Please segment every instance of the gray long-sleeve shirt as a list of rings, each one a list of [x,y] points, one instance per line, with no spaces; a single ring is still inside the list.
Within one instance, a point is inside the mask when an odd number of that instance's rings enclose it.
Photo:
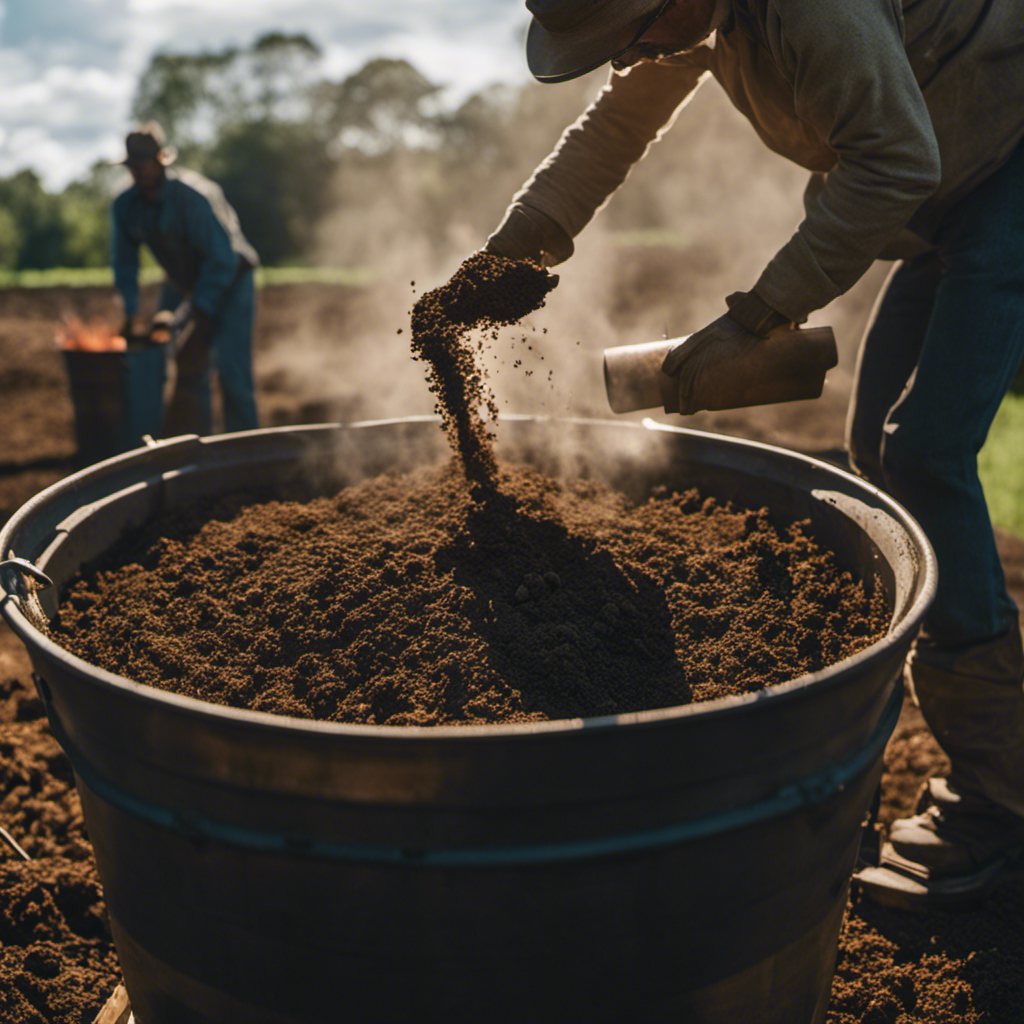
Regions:
[[[572,239],[586,225],[710,72],[770,148],[825,178],[823,186],[808,200],[805,220],[765,269],[754,288],[767,303],[797,322],[847,290],[908,228],[922,239],[931,239],[945,211],[1001,165],[1024,135],[1024,10],[1020,0],[846,0],[735,0],[730,20],[711,42],[684,54],[612,74],[607,85],[514,198],[512,207],[543,212]],[[555,238],[550,251],[565,254],[567,240]]]

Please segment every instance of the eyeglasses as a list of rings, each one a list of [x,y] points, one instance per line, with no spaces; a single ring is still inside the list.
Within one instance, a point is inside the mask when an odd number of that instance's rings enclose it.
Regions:
[[[639,43],[642,37],[663,14],[674,4],[676,0],[664,0],[653,13],[645,20],[630,43],[611,58],[611,66],[616,70],[622,70],[633,65],[645,57],[654,57],[662,55],[660,47],[656,44],[643,45]],[[638,50],[635,59],[624,62],[621,58],[630,51],[634,49]]]

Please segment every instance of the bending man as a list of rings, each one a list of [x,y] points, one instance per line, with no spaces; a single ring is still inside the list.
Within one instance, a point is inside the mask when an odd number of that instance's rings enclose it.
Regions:
[[[166,146],[160,126],[153,121],[127,136],[125,162],[135,183],[116,198],[113,207],[113,263],[116,286],[123,298],[127,333],[145,333],[133,328],[138,318],[139,246],[145,243],[168,277],[162,288],[154,327],[163,326],[179,338],[176,385],[164,426],[165,437],[183,433],[209,434],[212,429],[210,382],[210,358],[217,370],[223,404],[224,428],[230,432],[258,427],[252,368],[251,343],[255,299],[253,272],[260,260],[242,233],[236,215],[215,182],[186,169],[169,170],[176,154]]]
[[[1024,352],[1024,23],[1017,0],[772,0],[526,0],[533,17],[526,44],[529,67],[541,82],[562,82],[611,62],[610,81],[515,197],[486,250],[555,264],[571,256],[576,237],[706,76],[714,76],[768,147],[812,171],[804,220],[753,285],[726,298],[727,314],[703,330],[699,357],[679,368],[680,394],[690,393],[693,375],[715,360],[716,345],[743,332],[753,341],[784,323],[798,323],[851,287],[877,258],[897,259],[862,346],[846,432],[851,465],[902,502],[925,528],[939,559],[939,590],[908,663],[908,677],[923,714],[953,764],[949,779],[931,779],[924,812],[893,824],[882,867],[862,873],[859,883],[884,901],[921,906],[975,897],[1019,863],[1024,846],[1024,662],[1017,609],[1007,592],[977,468],[977,454]]]

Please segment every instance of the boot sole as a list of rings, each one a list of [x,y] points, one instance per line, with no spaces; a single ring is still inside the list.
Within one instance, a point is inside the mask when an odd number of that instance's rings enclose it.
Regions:
[[[1024,868],[1019,860],[1003,857],[989,863],[971,873],[935,878],[929,876],[925,868],[901,857],[887,844],[883,851],[880,865],[865,868],[855,873],[852,880],[855,887],[876,903],[891,908],[921,912],[936,909],[969,909],[978,905],[993,891],[1002,884],[1024,878]]]

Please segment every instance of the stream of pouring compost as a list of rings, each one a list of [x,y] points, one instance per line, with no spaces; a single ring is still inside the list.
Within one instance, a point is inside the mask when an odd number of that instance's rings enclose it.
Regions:
[[[413,356],[427,362],[429,387],[437,400],[436,407],[453,450],[461,461],[467,480],[487,490],[494,490],[497,469],[488,422],[497,421],[497,407],[484,382],[484,372],[477,360],[475,349],[482,348],[484,342],[472,343],[471,333],[514,324],[543,305],[546,296],[559,279],[534,263],[480,253],[469,256],[447,283],[421,296],[414,305],[411,322]],[[487,409],[487,421],[480,413]]]

